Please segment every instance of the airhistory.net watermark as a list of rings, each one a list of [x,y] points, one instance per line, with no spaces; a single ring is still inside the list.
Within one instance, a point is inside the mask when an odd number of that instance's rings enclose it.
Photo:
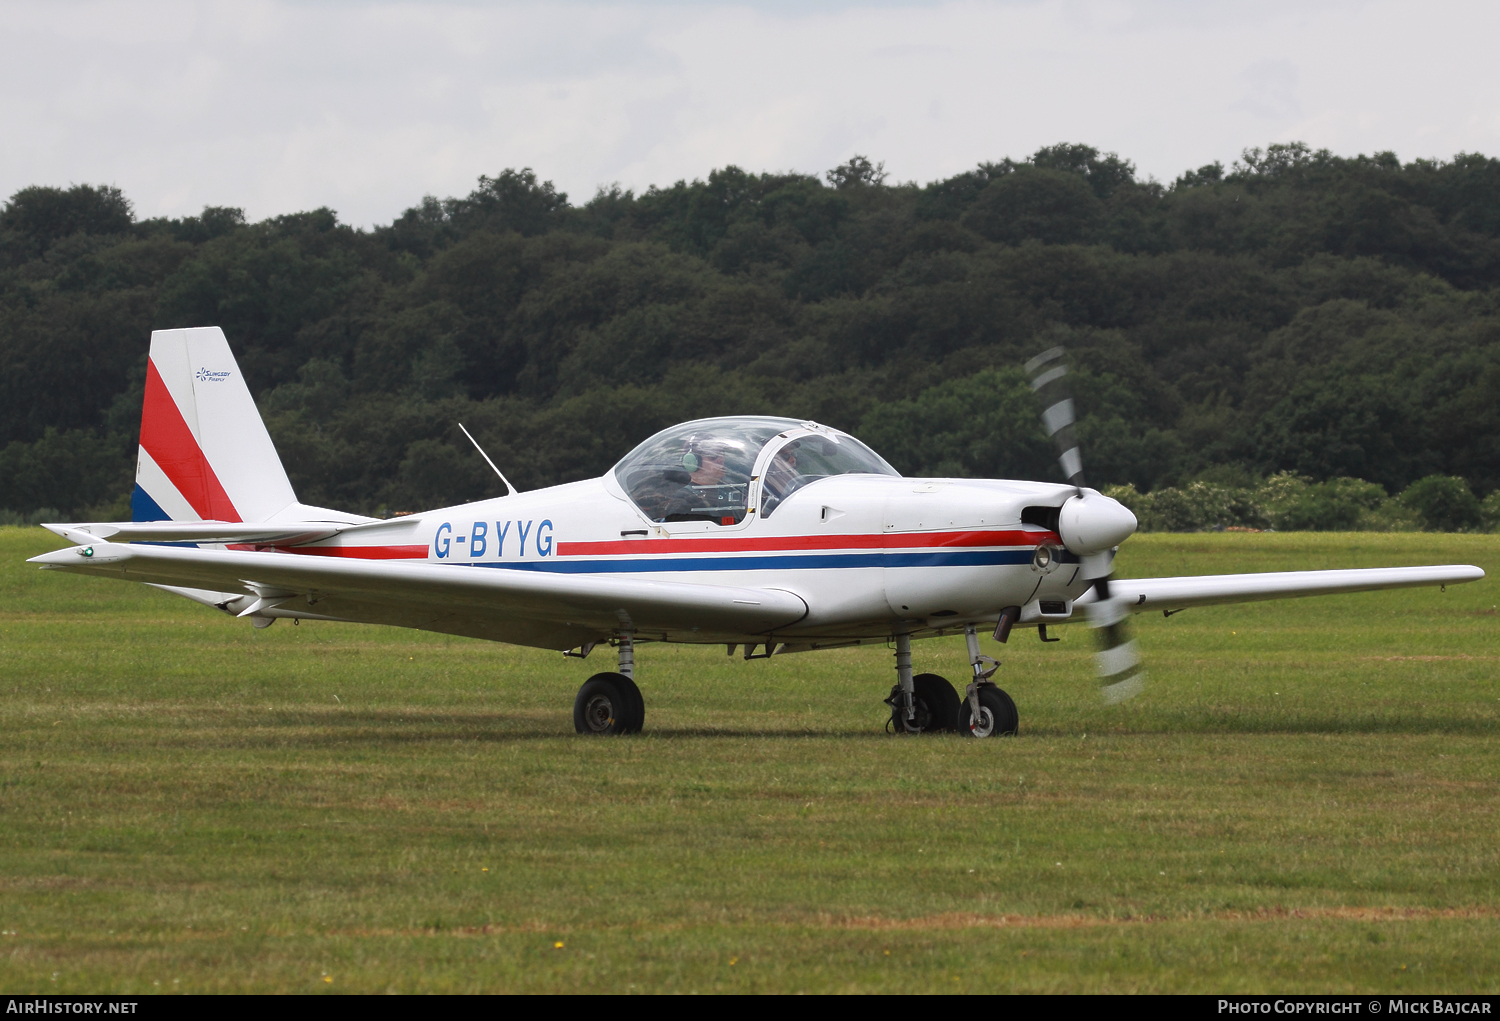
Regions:
[[[8,999],[5,1014],[134,1014],[139,1001],[101,1000],[84,1000],[69,998],[26,997]]]

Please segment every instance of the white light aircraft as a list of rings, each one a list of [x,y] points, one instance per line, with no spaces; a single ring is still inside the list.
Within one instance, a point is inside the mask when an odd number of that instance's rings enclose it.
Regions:
[[[888,727],[907,733],[954,730],[980,738],[1017,732],[1016,705],[993,681],[997,663],[980,652],[980,631],[1004,643],[1012,631],[1086,618],[1100,635],[1099,670],[1106,701],[1120,701],[1140,691],[1144,675],[1123,624],[1131,613],[1254,600],[1474,581],[1485,573],[1469,565],[1110,580],[1113,553],[1138,524],[1128,508],[1084,485],[1062,352],[1055,348],[1027,364],[1069,483],[903,477],[854,436],[812,422],[770,417],[715,418],[684,423],[647,438],[603,477],[520,494],[506,480],[507,496],[385,520],[299,504],[223,334],[217,327],[156,331],[151,340],[131,522],[46,525],[75,545],[34,558],[43,568],[143,582],[266,627],[281,618],[388,624],[555,650],[583,659],[601,645],[617,650],[617,669],[590,676],[575,699],[574,722],[579,734],[622,734],[642,729],[645,703],[634,681],[634,647],[641,642],[720,644],[751,659],[868,643],[893,643],[896,669]],[[959,632],[967,636],[970,677],[963,697],[938,674],[912,675],[910,641]]]

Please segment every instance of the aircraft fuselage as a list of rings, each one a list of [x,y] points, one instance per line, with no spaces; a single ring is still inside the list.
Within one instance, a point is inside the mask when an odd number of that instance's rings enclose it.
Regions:
[[[1026,506],[1058,507],[1075,493],[1073,487],[1020,481],[903,478],[873,475],[845,475],[820,479],[796,491],[767,519],[750,513],[740,522],[651,521],[628,498],[612,474],[601,478],[426,512],[288,550],[298,554],[421,561],[454,568],[547,572],[778,589],[798,595],[809,609],[801,618],[776,628],[775,639],[809,649],[863,639],[884,639],[897,623],[914,634],[960,630],[965,623],[995,618],[1005,606],[1023,607],[1022,623],[1065,619],[1087,586],[1055,531],[1020,520]],[[711,643],[766,641],[767,634],[639,633],[638,638]],[[1049,546],[1050,566],[1035,564],[1039,546]],[[538,646],[555,647],[557,639],[537,634]]]

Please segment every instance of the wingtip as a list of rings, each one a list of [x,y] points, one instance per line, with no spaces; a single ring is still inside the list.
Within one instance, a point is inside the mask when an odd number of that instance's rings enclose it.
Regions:
[[[68,558],[77,559],[78,547],[71,547],[64,549],[58,550],[30,558],[25,562],[45,566],[54,566],[71,562]]]
[[[88,544],[81,544],[53,551],[29,559],[25,562],[45,567],[77,567],[87,563],[105,563],[114,562],[129,557],[132,552],[128,545],[98,541]]]

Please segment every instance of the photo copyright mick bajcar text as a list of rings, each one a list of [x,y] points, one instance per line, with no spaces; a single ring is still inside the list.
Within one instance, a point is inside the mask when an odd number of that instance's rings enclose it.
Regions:
[[[1271,1014],[1294,1015],[1314,1014],[1369,1015],[1391,1014],[1396,1015],[1488,1015],[1492,1013],[1491,1000],[1471,997],[1443,997],[1429,998],[1407,997],[1362,999],[1340,999],[1309,997],[1278,999],[1237,999],[1221,998],[1217,1000],[1219,1014]]]

